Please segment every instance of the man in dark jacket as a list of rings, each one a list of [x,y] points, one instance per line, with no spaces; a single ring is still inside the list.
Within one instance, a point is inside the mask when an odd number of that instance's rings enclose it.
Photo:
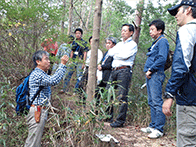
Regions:
[[[73,74],[76,70],[77,81],[75,85],[74,94],[78,91],[79,85],[79,83],[81,79],[83,70],[85,66],[85,63],[87,55],[88,50],[89,50],[87,46],[87,42],[86,41],[82,39],[83,31],[81,28],[78,28],[74,31],[76,39],[73,41],[71,51],[70,57],[73,61],[70,65],[68,71],[69,71],[66,76],[64,83],[64,92],[68,91],[67,90],[68,85]]]
[[[113,37],[108,37],[110,38],[106,38],[106,46],[107,52],[105,53],[101,62],[102,63],[98,65],[98,69],[100,72],[101,70],[103,74],[102,75],[102,80],[99,85],[101,87],[106,87],[112,68],[112,65],[113,57],[108,56],[108,50],[112,48],[116,45],[116,39]]]
[[[190,147],[196,146],[196,87],[196,30],[196,0],[182,0],[180,4],[168,9],[169,13],[176,18],[177,24],[180,27],[177,33],[176,42],[176,46],[173,58],[171,78],[169,80],[166,86],[165,92],[165,96],[166,100],[164,102],[162,109],[163,113],[168,116],[172,116],[171,108],[173,101],[175,95],[177,106],[176,110],[177,120],[177,147],[192,146]]]
[[[115,38],[113,37],[109,37],[107,38],[106,39],[106,48],[107,50],[103,57],[101,61],[101,64],[98,65],[98,70],[101,71],[102,71],[102,79],[98,86],[98,89],[96,91],[97,104],[98,104],[101,96],[100,93],[101,92],[103,93],[104,92],[104,88],[105,88],[109,79],[111,71],[112,71],[112,65],[113,57],[109,56],[108,55],[108,51],[116,45],[116,43],[117,43]],[[113,106],[109,106],[111,107],[108,107],[106,111],[111,117],[104,120],[104,121],[111,122],[113,121]]]

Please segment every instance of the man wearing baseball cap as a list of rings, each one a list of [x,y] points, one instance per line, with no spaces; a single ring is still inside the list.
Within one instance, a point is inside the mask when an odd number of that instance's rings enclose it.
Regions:
[[[175,96],[177,105],[176,111],[177,119],[177,147],[192,146],[190,147],[196,146],[196,87],[196,18],[196,0],[182,0],[181,3],[168,9],[169,13],[176,18],[177,24],[180,27],[177,33],[176,42],[176,46],[173,58],[171,78],[169,80],[166,86],[165,93],[164,97],[166,98],[162,107],[162,112],[167,116],[172,116],[171,107]]]

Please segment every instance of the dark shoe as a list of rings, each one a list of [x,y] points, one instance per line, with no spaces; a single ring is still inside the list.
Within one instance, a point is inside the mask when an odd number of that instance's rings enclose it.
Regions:
[[[120,124],[116,122],[112,123],[111,122],[110,126],[115,128],[119,127],[123,127],[123,124]]]
[[[103,120],[105,122],[113,123],[111,122],[113,122],[113,118],[108,118]]]

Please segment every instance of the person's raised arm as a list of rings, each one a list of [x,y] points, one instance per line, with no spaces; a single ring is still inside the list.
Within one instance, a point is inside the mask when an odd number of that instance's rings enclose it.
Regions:
[[[67,61],[68,63],[69,57],[66,55],[64,55],[61,59],[61,64],[66,65]]]

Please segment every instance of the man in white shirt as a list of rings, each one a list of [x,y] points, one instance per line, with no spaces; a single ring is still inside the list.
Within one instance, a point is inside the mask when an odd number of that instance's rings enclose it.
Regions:
[[[112,67],[112,71],[109,79],[109,83],[111,83],[111,84],[107,84],[106,89],[109,89],[111,85],[115,81],[115,85],[117,82],[118,98],[120,107],[119,108],[119,113],[116,119],[117,120],[109,125],[112,127],[122,127],[125,122],[128,105],[127,102],[128,102],[127,98],[129,86],[131,81],[132,71],[132,69],[137,51],[137,44],[132,40],[132,36],[134,32],[134,29],[133,25],[129,24],[123,24],[122,26],[121,33],[122,41],[118,43],[118,44],[108,51],[108,56],[114,57],[113,58]],[[111,118],[113,117],[112,115]]]
[[[81,99],[84,103],[85,99],[85,95],[84,97],[83,92],[87,91],[86,90],[86,87],[88,79],[88,72],[90,61],[91,55],[91,51],[90,49],[87,53],[86,61],[85,64],[85,68],[83,72],[83,74],[80,81],[79,85],[79,89],[80,95],[79,93],[80,101]],[[97,64],[99,64],[100,63],[102,58],[103,58],[103,54],[101,50],[99,48],[98,51]],[[102,71],[100,75],[100,71],[97,70],[97,84],[99,83],[102,78]],[[89,43],[91,47],[92,44],[92,35],[89,39]]]

